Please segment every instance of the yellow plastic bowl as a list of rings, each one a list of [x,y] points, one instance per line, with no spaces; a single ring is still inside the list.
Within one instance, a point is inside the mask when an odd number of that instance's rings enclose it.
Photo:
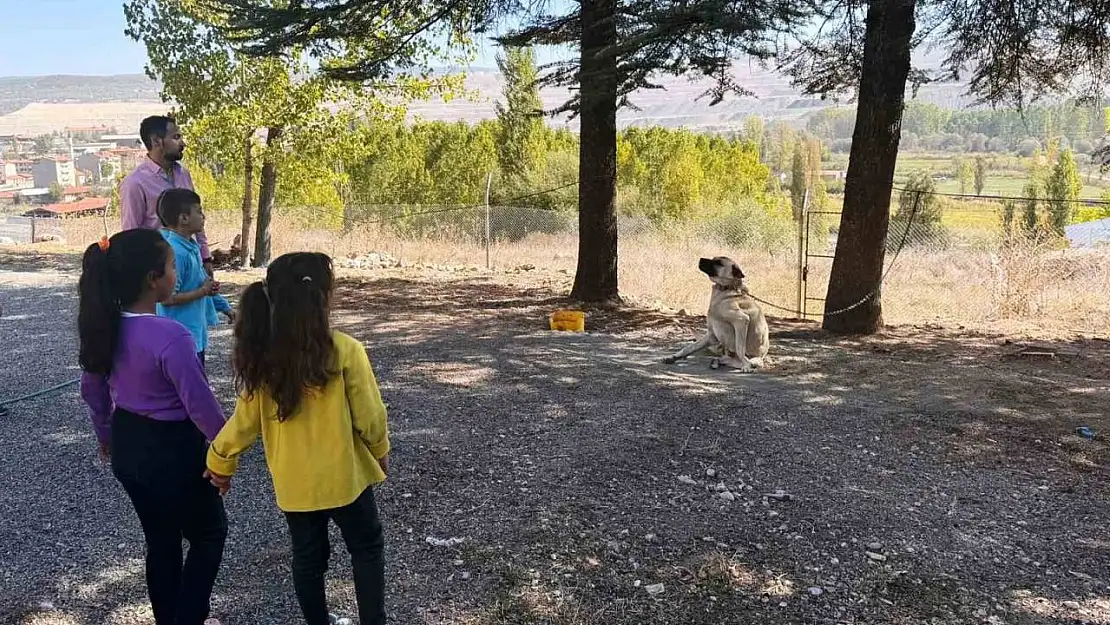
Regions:
[[[585,328],[585,313],[581,311],[567,310],[561,310],[551,313],[549,320],[551,331],[584,332]]]

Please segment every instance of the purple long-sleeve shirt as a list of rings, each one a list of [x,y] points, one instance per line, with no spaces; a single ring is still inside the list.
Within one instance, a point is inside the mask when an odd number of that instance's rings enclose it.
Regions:
[[[225,419],[222,409],[209,385],[197,355],[194,341],[188,330],[177,321],[153,315],[125,315],[121,322],[120,334],[112,370],[108,376],[84,373],[81,380],[81,394],[91,411],[92,420],[98,439],[106,444],[110,439],[112,413],[116,407],[159,421],[177,421],[192,420],[209,441],[213,440],[223,426]]]
[[[147,158],[141,163],[122,182],[120,188],[120,198],[121,226],[123,230],[142,228],[157,230],[161,229],[162,225],[157,213],[157,201],[162,192],[171,188],[195,189],[190,174],[186,168],[178,162],[174,162],[171,175],[151,159]],[[199,245],[202,259],[207,260],[211,257],[205,232],[194,235]]]

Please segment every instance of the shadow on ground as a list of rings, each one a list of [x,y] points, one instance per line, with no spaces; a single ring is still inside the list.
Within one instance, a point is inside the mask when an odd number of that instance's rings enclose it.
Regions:
[[[341,283],[335,325],[366,341],[391,409],[395,473],[379,493],[389,541],[389,608],[396,623],[608,623],[1110,623],[1105,445],[1073,436],[1077,424],[1106,429],[1106,345],[1094,342],[1029,346],[1008,344],[1000,337],[958,335],[927,328],[899,329],[869,340],[833,340],[807,325],[776,322],[772,368],[755,376],[711,371],[703,358],[674,368],[653,362],[698,330],[699,320],[644,311],[590,312],[590,335],[556,335],[545,331],[546,313],[565,302],[545,289],[512,288],[480,280],[433,281],[389,278]],[[0,496],[0,621],[22,623],[142,623],[141,538],[124,499],[104,468],[97,466],[84,411],[73,390],[23,404],[0,424],[6,488]],[[233,534],[215,602],[227,625],[295,622],[285,536],[259,452],[254,451],[228,502]],[[60,293],[58,289],[4,289],[9,319],[0,319],[2,370],[26,372],[0,381],[0,399],[52,380],[58,366],[74,359],[73,337],[50,327],[72,322],[72,298],[44,317],[25,310]],[[332,596],[341,611],[354,611],[346,556],[334,559]],[[226,401],[232,397],[226,364],[228,334],[216,335],[212,381]]]

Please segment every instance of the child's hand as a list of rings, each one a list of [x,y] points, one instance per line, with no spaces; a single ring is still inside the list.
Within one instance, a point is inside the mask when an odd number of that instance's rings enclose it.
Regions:
[[[210,280],[210,292],[209,290],[210,295],[217,295],[220,291],[221,285],[220,281]]]
[[[111,457],[111,452],[109,444],[104,442],[98,442],[98,456],[102,462],[109,462]]]
[[[388,476],[390,469],[390,457],[388,453],[386,455],[378,459],[379,465],[384,473]]]
[[[224,496],[229,492],[231,484],[231,477],[218,475],[206,469],[202,475],[219,491],[220,496]]]

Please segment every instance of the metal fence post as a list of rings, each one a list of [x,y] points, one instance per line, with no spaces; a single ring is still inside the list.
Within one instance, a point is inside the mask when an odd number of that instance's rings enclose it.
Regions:
[[[37,238],[36,235],[36,227],[37,223],[36,218],[33,214],[30,218],[30,239],[29,243],[34,244]]]
[[[487,176],[487,182],[485,194],[485,244],[486,268],[491,270],[491,240],[490,195],[492,180],[492,171]]]
[[[803,311],[804,299],[804,284],[805,279],[804,270],[806,258],[805,257],[805,240],[807,235],[808,223],[808,206],[809,190],[807,187],[804,197],[798,221],[798,232],[797,249],[798,255],[796,271],[797,295],[796,308],[799,315],[804,317]]]

